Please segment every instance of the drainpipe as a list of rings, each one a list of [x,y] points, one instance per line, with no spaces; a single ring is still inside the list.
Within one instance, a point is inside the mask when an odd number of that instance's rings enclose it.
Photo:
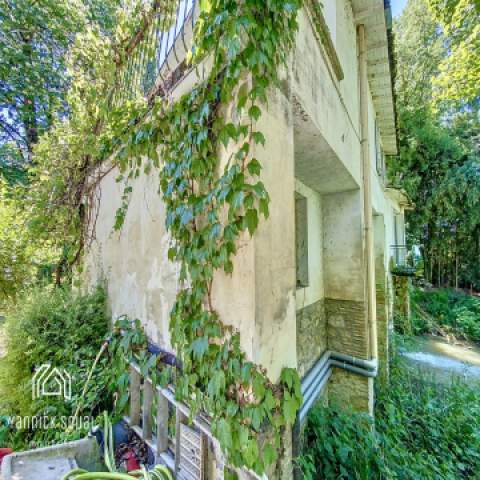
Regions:
[[[301,390],[303,398],[303,402],[297,418],[298,422],[302,423],[311,407],[317,399],[332,374],[332,367],[338,367],[356,374],[371,378],[376,377],[378,370],[378,366],[376,360],[365,360],[352,356],[333,351],[326,351],[303,379],[301,385]]]
[[[371,178],[371,172],[369,142],[368,119],[368,90],[367,61],[365,25],[360,24],[357,28],[359,47],[360,107],[361,133],[361,153],[362,159],[361,166],[363,181],[363,198],[365,238],[364,243],[364,255],[366,267],[366,288],[367,310],[367,319],[369,331],[369,342],[370,358],[375,361],[378,355],[377,344],[376,311],[376,297],[374,259],[373,225],[372,211],[371,188],[370,182]]]

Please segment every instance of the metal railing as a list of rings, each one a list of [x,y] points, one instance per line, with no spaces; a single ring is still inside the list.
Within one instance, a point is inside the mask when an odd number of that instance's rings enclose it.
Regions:
[[[417,269],[416,262],[415,258],[413,254],[406,245],[393,245],[390,247],[391,253],[392,265],[391,270],[393,274],[400,275],[411,276],[415,275]]]
[[[191,45],[195,21],[198,14],[198,0],[177,0],[171,3],[167,2],[165,8],[159,7],[155,13],[141,40],[128,57],[120,78],[115,102],[122,102],[134,97],[139,94],[148,97],[161,86],[170,84],[174,81],[175,74],[184,62]]]

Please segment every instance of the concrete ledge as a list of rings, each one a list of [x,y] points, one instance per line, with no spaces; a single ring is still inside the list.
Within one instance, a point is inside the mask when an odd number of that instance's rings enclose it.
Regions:
[[[94,437],[88,437],[80,440],[22,452],[14,453],[5,457],[2,462],[1,475],[2,480],[58,480],[66,473],[77,466],[92,471],[100,471],[105,470],[101,457],[98,443]]]

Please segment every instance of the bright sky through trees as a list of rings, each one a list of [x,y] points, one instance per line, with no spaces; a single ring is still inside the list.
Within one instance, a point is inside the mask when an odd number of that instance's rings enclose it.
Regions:
[[[394,17],[400,15],[405,6],[407,2],[407,0],[391,0],[392,14]]]

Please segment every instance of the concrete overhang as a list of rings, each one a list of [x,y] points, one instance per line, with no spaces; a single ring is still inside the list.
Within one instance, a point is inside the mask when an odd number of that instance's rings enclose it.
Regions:
[[[391,187],[387,187],[385,190],[387,197],[391,200],[395,202],[404,210],[412,210],[415,208],[415,204],[411,200],[407,194],[405,190],[398,188]]]
[[[398,154],[394,97],[392,75],[392,68],[390,47],[391,13],[389,0],[351,0],[356,24],[361,24],[365,25],[367,48],[367,66],[369,85],[377,118],[384,151],[386,155],[394,155]]]

